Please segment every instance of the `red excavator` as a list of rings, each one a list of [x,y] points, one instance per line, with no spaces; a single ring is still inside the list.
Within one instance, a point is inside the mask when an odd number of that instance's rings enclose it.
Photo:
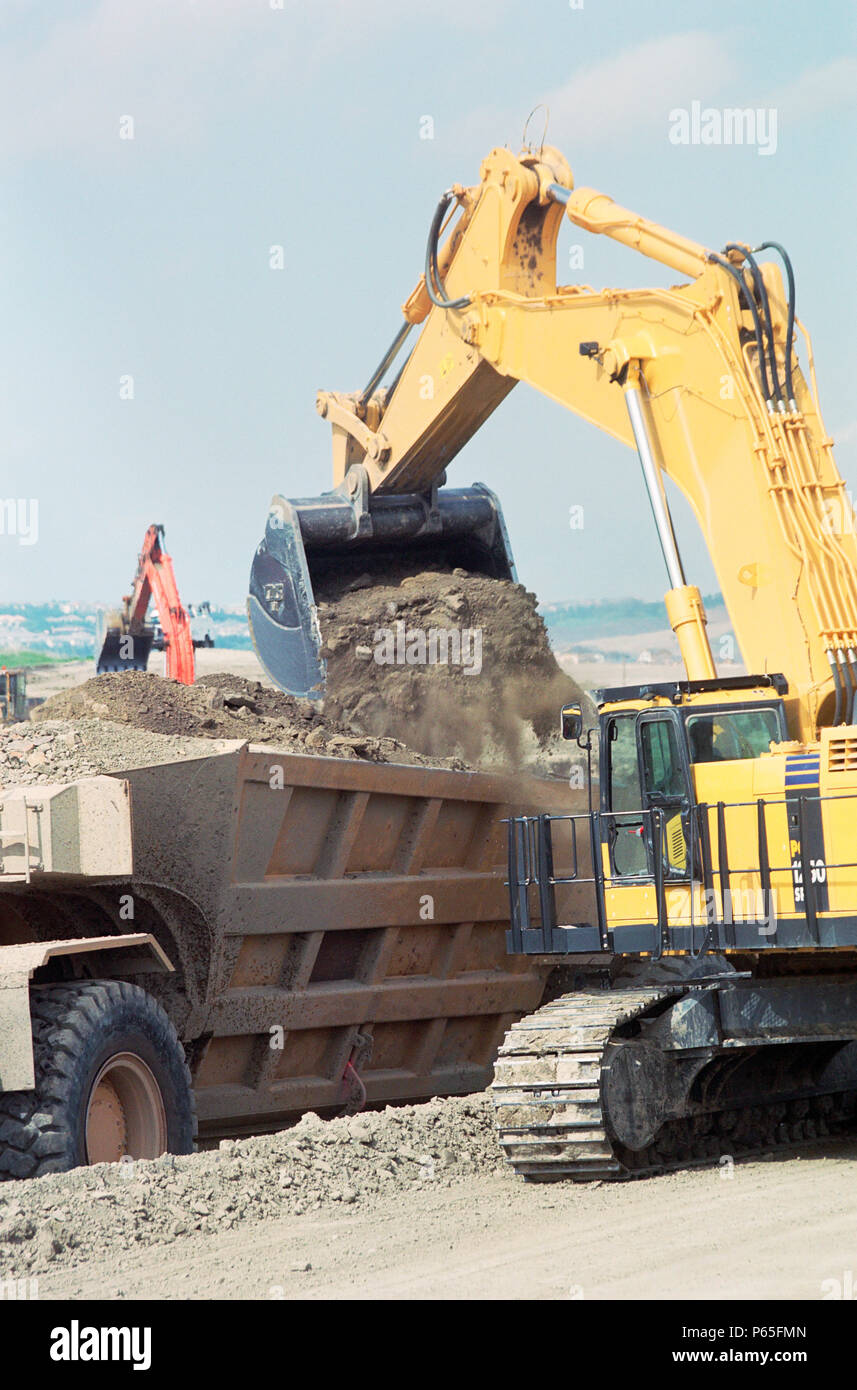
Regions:
[[[100,643],[96,664],[98,674],[131,670],[145,670],[153,645],[165,651],[165,675],[184,684],[193,684],[195,676],[195,646],[214,646],[209,635],[202,641],[193,639],[188,611],[180,601],[171,558],[162,547],[164,525],[152,524],[147,530],[139,557],[132,593],[123,598],[121,610],[108,611],[100,617],[98,636]],[[146,622],[149,604],[153,600],[157,610],[158,626]]]

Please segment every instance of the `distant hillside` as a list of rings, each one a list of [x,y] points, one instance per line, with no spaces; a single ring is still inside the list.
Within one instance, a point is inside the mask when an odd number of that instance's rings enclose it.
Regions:
[[[9,604],[0,609],[0,653],[31,654],[49,660],[89,658],[94,653],[97,613],[108,606],[58,600],[47,604]],[[553,647],[562,653],[579,649],[596,650],[602,640],[647,633],[669,632],[663,602],[630,598],[592,603],[558,602],[540,605]],[[211,615],[193,617],[194,635],[201,638],[209,631],[217,646],[248,651],[252,648],[243,604],[212,609]],[[727,618],[721,596],[707,595],[704,602],[712,625]]]
[[[109,606],[72,602],[59,601],[45,604],[7,604],[0,609],[0,651],[19,655],[26,653],[38,655],[48,660],[71,658],[83,659],[94,655],[97,613]],[[212,608],[211,615],[201,615],[192,619],[193,635],[202,638],[209,631],[217,645],[229,648],[250,649],[251,645],[243,604],[225,608]]]
[[[589,647],[597,644],[599,640],[618,636],[657,632],[669,628],[663,601],[647,601],[630,598],[621,600],[608,600],[592,603],[555,602],[539,606],[548,629],[552,645],[560,651],[584,644]],[[725,605],[719,593],[703,596],[706,611],[711,623],[726,619]]]

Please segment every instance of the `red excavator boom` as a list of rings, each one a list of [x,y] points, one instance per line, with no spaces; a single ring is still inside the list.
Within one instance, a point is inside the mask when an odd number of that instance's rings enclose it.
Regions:
[[[184,684],[194,684],[194,647],[189,616],[179,597],[171,558],[161,546],[165,527],[154,523],[148,528],[140,554],[132,593],[124,597],[122,609],[107,614],[102,624],[101,645],[97,661],[97,673],[134,669],[145,670],[155,635],[154,628],[145,623],[150,601],[154,601],[163,635],[165,654],[165,675]]]

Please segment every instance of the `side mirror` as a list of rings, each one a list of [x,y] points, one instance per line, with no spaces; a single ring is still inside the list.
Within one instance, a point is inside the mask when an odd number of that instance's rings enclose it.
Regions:
[[[583,729],[583,718],[580,703],[574,703],[562,708],[561,715],[561,735],[564,740],[579,740]]]

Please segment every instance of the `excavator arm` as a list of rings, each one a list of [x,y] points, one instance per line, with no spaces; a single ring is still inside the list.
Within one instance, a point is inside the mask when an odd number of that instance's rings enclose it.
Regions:
[[[765,244],[784,260],[789,289],[773,260],[760,264],[748,246],[734,244],[717,254],[618,206],[594,189],[576,189],[566,161],[550,148],[518,158],[498,148],[483,162],[480,185],[444,194],[430,233],[425,273],[404,307],[405,325],[362,394],[319,393],[318,410],[333,426],[334,495],[350,506],[354,532],[372,533],[374,508],[393,515],[395,499],[425,499],[427,519],[442,506],[445,468],[516,383],[524,381],[638,451],[670,580],[666,606],[691,680],[716,675],[699,591],[686,581],[662,481],[669,476],[688,500],[708,546],[744,660],[751,671],[787,674],[793,736],[812,739],[819,725],[851,720],[857,679],[857,552],[852,511],[821,417],[808,337],[795,318],[792,267],[779,245]],[[556,284],[556,240],[564,215],[584,231],[609,236],[687,277],[689,282],[667,289],[603,290]],[[421,327],[416,343],[389,389],[380,385],[413,326]],[[462,211],[441,247],[441,227],[454,199]],[[796,329],[805,340],[809,381],[800,368],[795,348]]]

